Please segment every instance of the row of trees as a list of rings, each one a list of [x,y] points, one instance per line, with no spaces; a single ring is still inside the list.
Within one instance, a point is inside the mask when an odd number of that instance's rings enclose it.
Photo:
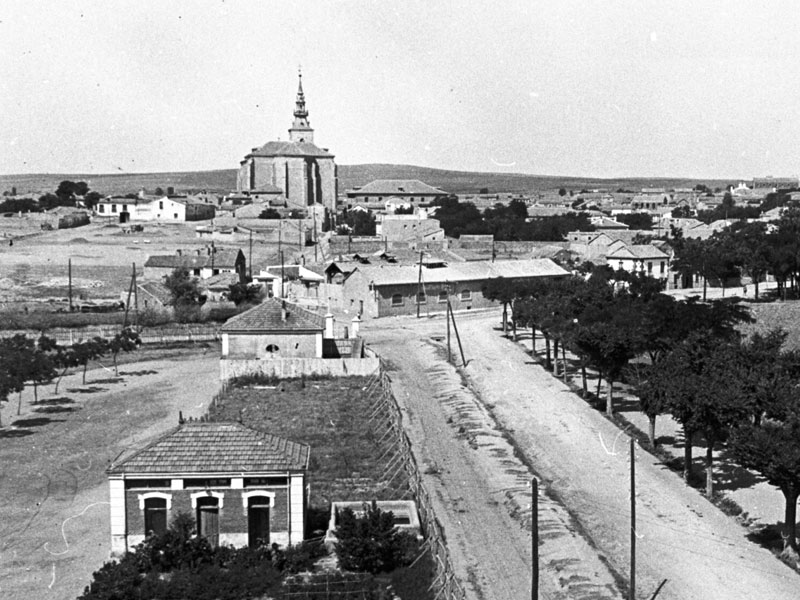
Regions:
[[[82,367],[84,384],[88,363],[110,354],[113,360],[115,370],[117,374],[117,358],[120,352],[131,352],[139,346],[139,335],[131,329],[125,328],[109,340],[97,337],[68,346],[60,345],[53,339],[44,335],[35,340],[21,334],[6,338],[0,338],[0,404],[8,401],[10,394],[22,392],[27,383],[32,384],[34,389],[34,402],[38,402],[38,386],[55,381],[54,393],[57,393],[59,383],[69,369]]]
[[[498,241],[562,241],[570,230],[590,231],[594,230],[587,216],[581,213],[569,213],[565,215],[541,218],[528,221],[527,207],[524,201],[517,199],[511,200],[508,205],[497,204],[486,209],[481,213],[473,203],[460,203],[454,195],[434,202],[438,207],[435,215],[448,237],[459,237],[464,234],[493,234]]]
[[[780,330],[744,338],[738,325],[752,321],[746,308],[728,299],[702,303],[695,298],[680,301],[660,293],[658,283],[643,276],[597,268],[588,278],[577,277],[522,286],[510,280],[495,280],[486,290],[487,295],[512,308],[512,325],[532,328],[536,352],[536,330],[541,331],[545,344],[545,366],[566,379],[566,349],[576,356],[581,370],[584,396],[587,392],[586,367],[598,371],[598,398],[601,378],[606,380],[606,411],[610,416],[614,412],[613,383],[623,380],[631,384],[650,423],[648,435],[652,446],[656,444],[655,428],[658,415],[671,415],[684,432],[684,478],[692,478],[692,444],[701,437],[705,441],[706,495],[713,496],[713,452],[723,441],[740,465],[756,470],[783,492],[786,501],[785,544],[796,550],[795,522],[797,501],[800,491],[800,353],[783,350],[786,334]]]
[[[672,268],[684,277],[698,276],[703,278],[705,300],[707,280],[718,281],[724,287],[726,281],[744,274],[750,277],[754,283],[756,300],[759,294],[759,282],[770,272],[777,282],[779,294],[785,298],[789,290],[797,292],[800,279],[800,209],[788,209],[776,223],[736,221],[728,228],[715,234],[706,240],[694,239],[685,239],[675,230],[671,242],[675,252]]]

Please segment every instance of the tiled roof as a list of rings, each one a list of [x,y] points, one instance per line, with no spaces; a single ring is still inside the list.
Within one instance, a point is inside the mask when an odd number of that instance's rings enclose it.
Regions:
[[[443,283],[465,281],[480,281],[499,277],[516,278],[552,276],[563,276],[569,273],[549,259],[532,259],[515,261],[496,261],[454,262],[445,267],[422,269],[422,279],[424,283]],[[404,284],[417,284],[419,277],[419,266],[358,266],[355,270],[360,272],[376,286]]]
[[[305,156],[326,157],[332,158],[334,155],[325,150],[318,147],[312,143],[304,142],[274,141],[270,141],[260,147],[253,149],[245,158],[253,156],[263,156],[267,157],[280,156],[296,156],[301,157]]]
[[[417,180],[375,180],[356,190],[350,190],[348,194],[359,195],[370,194],[391,195],[395,196],[400,194],[446,195],[448,193]]]
[[[324,316],[317,314],[293,304],[284,302],[277,298],[270,298],[251,309],[229,319],[221,328],[221,332],[243,332],[248,333],[261,332],[322,331],[324,327]],[[282,311],[284,304],[286,309],[286,317],[284,321]]]
[[[235,268],[238,256],[241,251],[237,249],[217,249],[213,256],[204,251],[199,255],[195,253],[187,252],[181,255],[160,255],[150,256],[145,263],[144,267],[157,268],[182,268],[193,269],[213,266],[216,268]]]
[[[201,287],[211,290],[218,289],[227,290],[232,285],[240,283],[239,275],[235,273],[219,273],[200,282]]]
[[[607,259],[631,258],[640,259],[663,259],[668,258],[668,255],[658,248],[650,244],[644,245],[631,245],[620,248],[607,255]]]
[[[130,456],[117,461],[108,468],[109,474],[138,473],[145,474],[251,472],[301,470],[307,469],[310,448],[306,445],[295,442],[232,422],[189,422],[182,425]]]
[[[140,292],[149,295],[165,306],[171,305],[173,303],[173,299],[170,290],[162,283],[158,281],[141,282],[138,285]]]

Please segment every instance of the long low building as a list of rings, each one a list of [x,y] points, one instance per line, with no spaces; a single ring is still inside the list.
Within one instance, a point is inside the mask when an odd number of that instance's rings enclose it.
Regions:
[[[445,312],[448,299],[454,311],[484,308],[494,306],[494,302],[486,297],[484,291],[491,279],[504,278],[522,282],[546,278],[559,278],[570,274],[550,259],[532,259],[515,261],[484,261],[423,264],[422,269],[417,265],[393,266],[376,266],[358,265],[342,283],[343,305],[368,317],[378,317],[404,315],[416,313],[418,305],[422,314]]]

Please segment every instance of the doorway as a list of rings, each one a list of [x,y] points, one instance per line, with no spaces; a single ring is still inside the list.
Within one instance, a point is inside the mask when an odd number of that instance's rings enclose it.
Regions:
[[[269,521],[270,517],[270,498],[266,496],[253,496],[248,499],[248,543],[251,548],[257,547],[260,544],[268,545],[270,541],[270,525]]]
[[[213,497],[202,497],[197,499],[197,524],[198,534],[207,539],[212,548],[218,547],[219,541],[219,502],[217,498]]]

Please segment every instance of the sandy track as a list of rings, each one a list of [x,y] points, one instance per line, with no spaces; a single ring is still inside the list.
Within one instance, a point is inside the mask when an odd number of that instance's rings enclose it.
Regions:
[[[498,314],[460,316],[459,324],[469,363],[466,371],[470,386],[500,425],[509,431],[518,449],[575,517],[598,552],[616,573],[628,577],[629,537],[629,510],[627,436],[532,361],[523,350],[491,329],[499,321]],[[800,577],[766,551],[745,539],[745,530],[727,517],[649,455],[639,449],[637,456],[637,583],[638,597],[649,598],[661,580],[668,579],[658,599],[797,599]],[[452,434],[430,424],[438,407],[432,385],[420,375],[435,359],[424,353],[417,359],[409,357],[422,347],[408,341],[443,334],[444,320],[398,320],[382,322],[383,333],[372,323],[369,335],[379,338],[376,349],[387,352],[399,369],[418,369],[410,378],[419,397],[417,406],[427,402],[431,409],[411,417],[411,429],[423,451],[435,456],[440,452],[440,439],[452,438]],[[481,517],[493,520],[478,554],[469,526],[447,514],[445,525],[454,556],[465,555],[474,568],[495,569],[483,546],[499,556],[520,554],[522,540],[493,524],[505,517],[491,514]],[[474,464],[472,473],[465,473],[464,482],[475,477],[477,494],[483,493],[484,506],[491,487],[484,483],[490,475]],[[501,583],[492,597],[526,597],[519,593],[505,595]],[[507,513],[507,507],[495,505],[488,513]],[[480,580],[485,598],[492,580]],[[523,585],[521,576],[513,576],[515,590]],[[524,570],[519,560],[509,570]],[[457,495],[457,488],[450,488],[448,494]],[[414,424],[415,417],[426,424]]]
[[[178,410],[186,416],[201,416],[218,387],[218,354],[212,351],[189,352],[183,359],[125,364],[120,367],[120,380],[116,382],[112,372],[97,370],[90,372],[84,387],[80,375],[67,376],[61,383],[58,397],[67,400],[30,407],[27,389],[24,397],[26,412],[20,417],[12,417],[10,405],[4,405],[3,424],[16,419],[23,422],[17,429],[0,429],[0,499],[0,598],[19,599],[74,599],[90,581],[91,575],[107,558],[110,548],[108,492],[104,469],[120,452],[130,447],[137,447],[177,424]],[[52,398],[52,385],[40,392],[40,399]]]

